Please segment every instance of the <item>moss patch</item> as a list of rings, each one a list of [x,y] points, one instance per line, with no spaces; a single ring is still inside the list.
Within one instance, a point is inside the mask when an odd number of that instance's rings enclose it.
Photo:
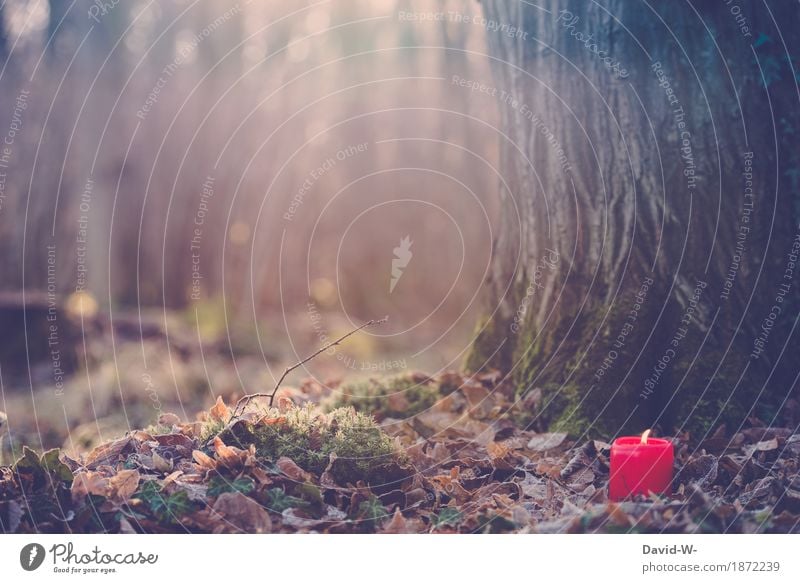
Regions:
[[[240,423],[234,426],[233,435],[221,435],[223,441],[231,440],[245,446],[253,444],[259,457],[274,461],[281,457],[288,457],[305,470],[319,475],[327,468],[332,453],[337,458],[330,471],[339,484],[355,483],[360,480],[370,483],[382,484],[398,478],[397,463],[402,461],[402,453],[395,445],[392,439],[375,422],[370,416],[357,412],[351,407],[337,408],[323,414],[318,407],[309,404],[302,407],[295,407],[283,413],[274,408],[262,412],[263,417],[258,424]]]
[[[499,318],[490,319],[487,315],[478,320],[474,333],[474,339],[464,358],[463,366],[465,370],[472,372],[494,368],[500,370],[509,370],[512,362],[513,343],[508,342],[513,339],[509,334],[506,324]],[[501,350],[497,350],[505,339],[506,343]]]
[[[338,390],[325,404],[326,411],[338,407],[349,406],[360,412],[373,415],[379,420],[387,418],[404,418],[411,417],[432,407],[440,397],[440,386],[430,378],[420,378],[420,375],[401,375],[380,379],[373,378],[347,383],[340,386]]]

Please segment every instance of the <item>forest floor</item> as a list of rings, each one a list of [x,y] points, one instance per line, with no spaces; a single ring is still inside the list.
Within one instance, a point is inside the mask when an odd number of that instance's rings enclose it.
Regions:
[[[450,372],[435,378],[412,372],[392,380],[359,382],[317,404],[323,389],[314,381],[280,391],[274,409],[255,401],[238,417],[221,399],[195,422],[182,422],[175,414],[162,414],[157,424],[100,445],[74,459],[57,449],[38,454],[29,448],[13,465],[0,468],[0,529],[4,532],[352,532],[414,533],[429,532],[529,532],[552,533],[617,532],[800,532],[800,436],[787,429],[752,426],[728,436],[723,429],[698,444],[687,435],[675,436],[675,475],[671,495],[618,502],[608,501],[609,444],[595,439],[578,442],[564,433],[538,433],[524,428],[526,413],[497,373],[468,376]]]

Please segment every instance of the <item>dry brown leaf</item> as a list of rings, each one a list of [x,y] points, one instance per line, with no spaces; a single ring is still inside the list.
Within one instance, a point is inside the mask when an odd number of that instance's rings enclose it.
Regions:
[[[537,474],[544,475],[549,477],[555,479],[560,477],[561,470],[559,465],[555,461],[551,459],[546,459],[538,462],[535,470]]]
[[[74,475],[73,481],[71,487],[71,493],[73,500],[77,502],[87,495],[91,494],[94,495],[106,496],[109,488],[109,482],[108,478],[98,472],[90,471],[86,471]]]
[[[162,473],[167,473],[173,471],[173,463],[171,459],[167,459],[163,457],[154,451],[152,456],[155,469]]]
[[[561,432],[556,433],[548,433],[538,434],[532,437],[527,444],[527,448],[539,452],[544,452],[558,447],[563,443],[568,434]]]
[[[473,381],[468,381],[460,387],[461,391],[465,396],[468,402],[470,410],[470,415],[476,418],[483,418],[489,415],[495,405],[495,400],[488,389],[487,389],[480,384]]]
[[[129,499],[137,489],[140,481],[140,475],[138,471],[134,469],[128,470],[121,470],[108,481],[109,492],[110,496],[115,498],[120,501],[125,501]]]
[[[257,466],[250,469],[249,472],[252,478],[254,478],[259,485],[265,486],[273,484],[274,482],[263,468]]]
[[[90,469],[95,469],[101,465],[114,465],[120,458],[124,454],[133,450],[131,437],[128,436],[99,446],[90,452],[86,461],[86,467]]]
[[[381,532],[388,534],[399,534],[414,533],[416,530],[411,529],[409,524],[403,516],[399,509],[396,509],[395,512],[390,521],[386,523]]]
[[[240,457],[240,450],[236,448],[225,445],[223,441],[217,436],[213,442],[216,457],[218,462],[230,469],[236,469],[242,465],[243,461]]]
[[[683,468],[677,477],[678,483],[685,483],[689,481],[695,482],[702,488],[711,486],[716,480],[718,476],[719,462],[715,455],[706,454],[694,458],[685,464]]]
[[[291,398],[286,396],[282,395],[277,399],[277,407],[280,413],[284,413],[290,410],[294,407],[294,403]]]
[[[487,451],[490,457],[494,460],[500,460],[506,457],[509,453],[510,449],[505,443],[501,442],[495,442],[493,441],[487,445]]]
[[[227,422],[230,417],[230,412],[229,408],[225,404],[221,396],[218,396],[215,404],[209,411],[209,415],[212,420],[223,422]]]
[[[592,472],[588,469],[597,457],[597,451],[593,441],[588,441],[583,445],[577,449],[560,473],[560,477],[565,480],[571,480],[572,476],[580,472],[584,476],[577,479],[581,483],[588,483],[592,481],[594,477]],[[592,474],[589,480],[588,474]]]
[[[165,487],[174,482],[183,475],[183,471],[177,470],[165,477],[162,483],[162,487]]]
[[[475,407],[480,406],[483,401],[487,400],[490,394],[489,390],[484,387],[480,384],[470,380],[465,383],[460,387],[462,392],[466,397],[470,407]]]
[[[160,446],[175,448],[186,448],[189,452],[193,448],[195,444],[193,439],[182,433],[171,433],[152,436],[153,438]]]
[[[130,437],[139,442],[144,443],[153,441],[153,437],[150,433],[143,430],[134,430],[129,433]]]
[[[299,515],[297,509],[289,508],[282,512],[283,525],[299,529],[311,529],[326,524],[337,523],[346,519],[346,513],[332,506],[327,505],[326,512],[324,516],[320,519],[309,518]]]
[[[231,524],[227,526],[235,532],[239,530],[249,533],[271,533],[271,520],[268,513],[262,506],[252,499],[239,492],[227,492],[218,496],[213,506],[213,510]]]
[[[450,459],[450,454],[448,448],[444,444],[440,442],[436,442],[430,452],[430,456],[436,463],[441,463]]]
[[[277,460],[276,465],[287,477],[297,482],[304,482],[311,481],[311,474],[310,474],[298,466],[294,461],[287,457],[282,457]]]
[[[778,442],[776,438],[773,438],[768,440],[759,442],[753,445],[752,448],[747,449],[754,452],[761,452],[770,451],[774,450],[778,448]]]
[[[215,470],[217,466],[217,462],[212,458],[203,452],[199,450],[194,450],[192,453],[192,457],[197,464],[203,468],[209,470]]]
[[[543,500],[546,496],[547,492],[546,486],[544,480],[531,474],[526,474],[525,478],[519,483],[520,488],[525,496],[532,498],[538,502]]]

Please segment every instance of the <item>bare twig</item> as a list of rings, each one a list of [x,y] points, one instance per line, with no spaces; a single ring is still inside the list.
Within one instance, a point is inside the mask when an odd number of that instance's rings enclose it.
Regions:
[[[244,410],[248,403],[256,398],[263,397],[269,397],[269,406],[272,407],[275,396],[281,384],[289,373],[303,365],[330,348],[338,345],[347,338],[361,330],[370,326],[384,324],[389,317],[385,317],[379,320],[371,320],[359,326],[332,342],[324,346],[306,358],[295,364],[286,368],[270,393],[255,393],[246,395],[238,400],[230,419],[229,425],[233,423]]]

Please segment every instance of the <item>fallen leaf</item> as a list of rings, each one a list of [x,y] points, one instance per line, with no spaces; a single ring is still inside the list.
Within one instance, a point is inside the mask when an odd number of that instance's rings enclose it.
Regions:
[[[234,531],[240,530],[249,533],[257,533],[262,534],[271,532],[271,520],[267,511],[254,500],[239,492],[227,492],[218,496],[213,506],[213,510],[234,526]]]
[[[175,448],[184,448],[189,451],[194,447],[195,443],[193,439],[181,433],[170,433],[168,434],[162,434],[153,436],[153,440],[157,441],[160,446]]]
[[[217,462],[212,458],[203,452],[199,450],[194,450],[192,453],[192,457],[197,464],[203,468],[209,470],[215,470],[217,466]]]
[[[778,448],[778,443],[777,438],[773,438],[768,440],[758,442],[752,446],[744,449],[746,451],[752,453],[757,452],[761,452],[772,451]]]
[[[524,495],[533,499],[539,502],[543,501],[547,494],[547,489],[544,480],[531,474],[526,474],[525,478],[518,484],[520,486]]]
[[[287,457],[282,457],[277,460],[276,465],[281,472],[285,474],[289,478],[297,482],[306,482],[311,480],[311,474],[310,474],[298,466],[294,461]]]
[[[594,462],[597,457],[597,451],[593,441],[588,441],[578,449],[565,467],[561,470],[560,475],[562,479],[567,480],[580,471],[586,470]],[[579,481],[584,482],[585,478]]]
[[[109,487],[109,479],[98,472],[90,471],[85,472],[81,472],[75,475],[71,487],[71,493],[73,501],[79,501],[89,494],[103,496],[107,495]]]
[[[160,472],[165,473],[170,473],[173,469],[173,462],[171,459],[167,459],[163,457],[156,452],[153,452],[153,456],[152,456],[155,469]]]
[[[507,445],[502,442],[493,441],[489,443],[486,447],[490,457],[494,460],[500,460],[506,457],[509,453],[510,449]]]
[[[295,406],[291,398],[281,395],[277,400],[277,407],[280,413],[284,413],[290,410]]]
[[[538,434],[531,438],[527,444],[527,448],[539,452],[544,452],[558,447],[563,443],[568,434],[559,432],[557,433],[550,433]]]
[[[240,450],[236,448],[225,445],[223,441],[218,436],[214,438],[213,444],[217,461],[226,467],[233,470],[238,468],[243,464],[239,454]]]
[[[460,387],[461,392],[465,395],[470,408],[470,414],[477,418],[487,417],[495,405],[494,401],[491,397],[491,392],[480,384],[473,381],[468,381]]]
[[[693,459],[686,464],[677,477],[677,481],[681,483],[694,482],[701,488],[709,487],[716,481],[718,474],[719,463],[716,457],[710,454],[706,454]]]
[[[347,515],[342,511],[332,506],[328,505],[324,516],[319,519],[303,517],[297,514],[298,510],[294,508],[288,508],[282,512],[283,525],[299,529],[307,529],[312,528],[329,523],[343,521]]]
[[[108,480],[108,489],[110,496],[122,501],[128,500],[138,488],[140,477],[139,472],[134,469],[122,470]]]
[[[391,519],[386,523],[381,532],[388,534],[401,534],[412,533],[416,531],[410,529],[408,524],[399,509],[396,509],[394,514]]]
[[[106,443],[97,447],[89,453],[85,464],[88,469],[95,469],[101,465],[115,465],[125,453],[132,452],[133,448],[131,437],[125,437],[120,439]]]
[[[221,396],[218,396],[215,404],[209,411],[209,415],[212,420],[223,422],[227,422],[230,417],[230,412],[229,408],[225,404]]]
[[[162,488],[164,488],[170,484],[175,482],[177,479],[183,475],[183,471],[177,470],[172,472],[163,479],[162,484]]]

